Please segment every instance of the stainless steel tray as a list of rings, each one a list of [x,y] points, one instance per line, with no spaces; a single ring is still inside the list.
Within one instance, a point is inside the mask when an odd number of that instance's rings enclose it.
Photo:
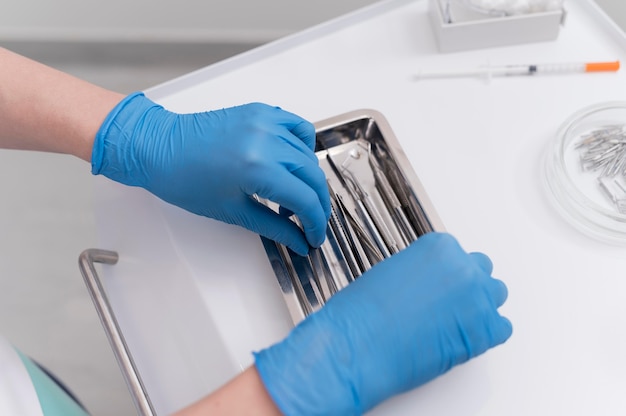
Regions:
[[[324,244],[318,249],[312,249],[308,257],[299,256],[284,246],[262,237],[263,244],[294,323],[298,322],[317,310],[334,294],[345,287],[378,262],[393,255],[427,232],[445,230],[412,167],[383,115],[377,111],[366,109],[351,112],[316,123],[316,154],[326,175],[331,196],[332,210]]]

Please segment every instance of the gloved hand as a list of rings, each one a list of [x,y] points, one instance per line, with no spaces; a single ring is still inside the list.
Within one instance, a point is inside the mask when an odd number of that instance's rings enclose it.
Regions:
[[[92,173],[104,175],[123,184],[142,187],[164,200],[194,213],[241,226],[286,245],[299,254],[307,254],[309,245],[317,247],[324,241],[327,221],[330,214],[330,203],[325,176],[314,153],[315,131],[312,124],[293,114],[264,104],[256,103],[215,111],[191,114],[177,114],[166,110],[138,92],[128,96],[111,111],[97,133],[92,151]],[[281,207],[281,213],[276,213],[252,198],[254,194],[274,202]],[[302,223],[303,231],[282,212],[294,213]]]
[[[387,398],[419,386],[508,339],[512,332],[511,322],[498,314],[497,308],[503,304],[507,296],[506,285],[491,277],[492,263],[484,254],[464,252],[455,239],[447,234],[431,233],[421,237],[409,247],[378,264],[347,287],[332,297],[324,307],[301,322],[284,341],[255,354],[255,364],[268,393],[285,415],[357,415],[369,410]]]

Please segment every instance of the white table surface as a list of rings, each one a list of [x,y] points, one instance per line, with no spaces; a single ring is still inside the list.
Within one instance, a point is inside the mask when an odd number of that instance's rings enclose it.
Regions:
[[[493,79],[489,84],[476,79],[412,81],[410,76],[421,68],[475,67],[486,63],[497,64],[626,60],[626,39],[590,0],[566,0],[568,17],[557,41],[447,54],[437,52],[424,1],[389,0],[150,89],[147,94],[170,109],[181,112],[203,111],[255,101],[271,103],[315,121],[360,108],[373,108],[384,113],[448,231],[455,235],[467,250],[487,252],[495,264],[494,275],[505,281],[511,295],[501,310],[514,324],[514,333],[509,341],[426,385],[387,402],[371,413],[381,415],[583,415],[626,414],[626,246],[613,246],[588,237],[563,220],[548,201],[542,184],[544,153],[561,123],[579,109],[598,102],[626,99],[626,73]],[[144,192],[97,178],[102,248],[119,251],[120,263],[103,268],[106,290],[157,413],[166,414],[210,392],[253,361],[250,352],[282,339],[292,325],[259,237],[239,228],[198,217],[162,203]]]

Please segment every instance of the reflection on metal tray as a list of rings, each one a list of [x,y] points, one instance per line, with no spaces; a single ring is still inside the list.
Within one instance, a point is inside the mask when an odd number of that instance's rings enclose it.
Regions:
[[[278,243],[262,238],[265,249],[294,322],[297,323],[309,314],[319,309],[333,295],[356,279],[375,264],[403,249],[420,236],[430,231],[443,231],[443,227],[414,171],[382,114],[372,110],[358,110],[316,123],[317,139],[316,154],[326,175],[331,198],[332,212],[324,244],[305,257],[300,256]]]

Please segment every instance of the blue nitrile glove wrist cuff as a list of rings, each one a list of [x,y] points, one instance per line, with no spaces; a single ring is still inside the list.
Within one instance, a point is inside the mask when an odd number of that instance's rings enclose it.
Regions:
[[[341,415],[359,415],[364,411],[359,400],[359,396],[351,382],[350,376],[353,363],[352,349],[345,344],[345,338],[340,335],[326,312],[322,310],[310,316],[293,329],[287,338],[281,342],[254,354],[256,368],[266,389],[281,412],[287,416],[318,415],[336,414]]]
[[[145,180],[138,160],[134,157],[133,150],[134,133],[143,121],[146,112],[153,107],[163,108],[145,97],[142,92],[136,92],[127,96],[114,107],[108,115],[96,134],[93,146],[91,159],[92,169],[92,174],[96,175],[101,174],[121,183],[132,186],[144,186]]]

